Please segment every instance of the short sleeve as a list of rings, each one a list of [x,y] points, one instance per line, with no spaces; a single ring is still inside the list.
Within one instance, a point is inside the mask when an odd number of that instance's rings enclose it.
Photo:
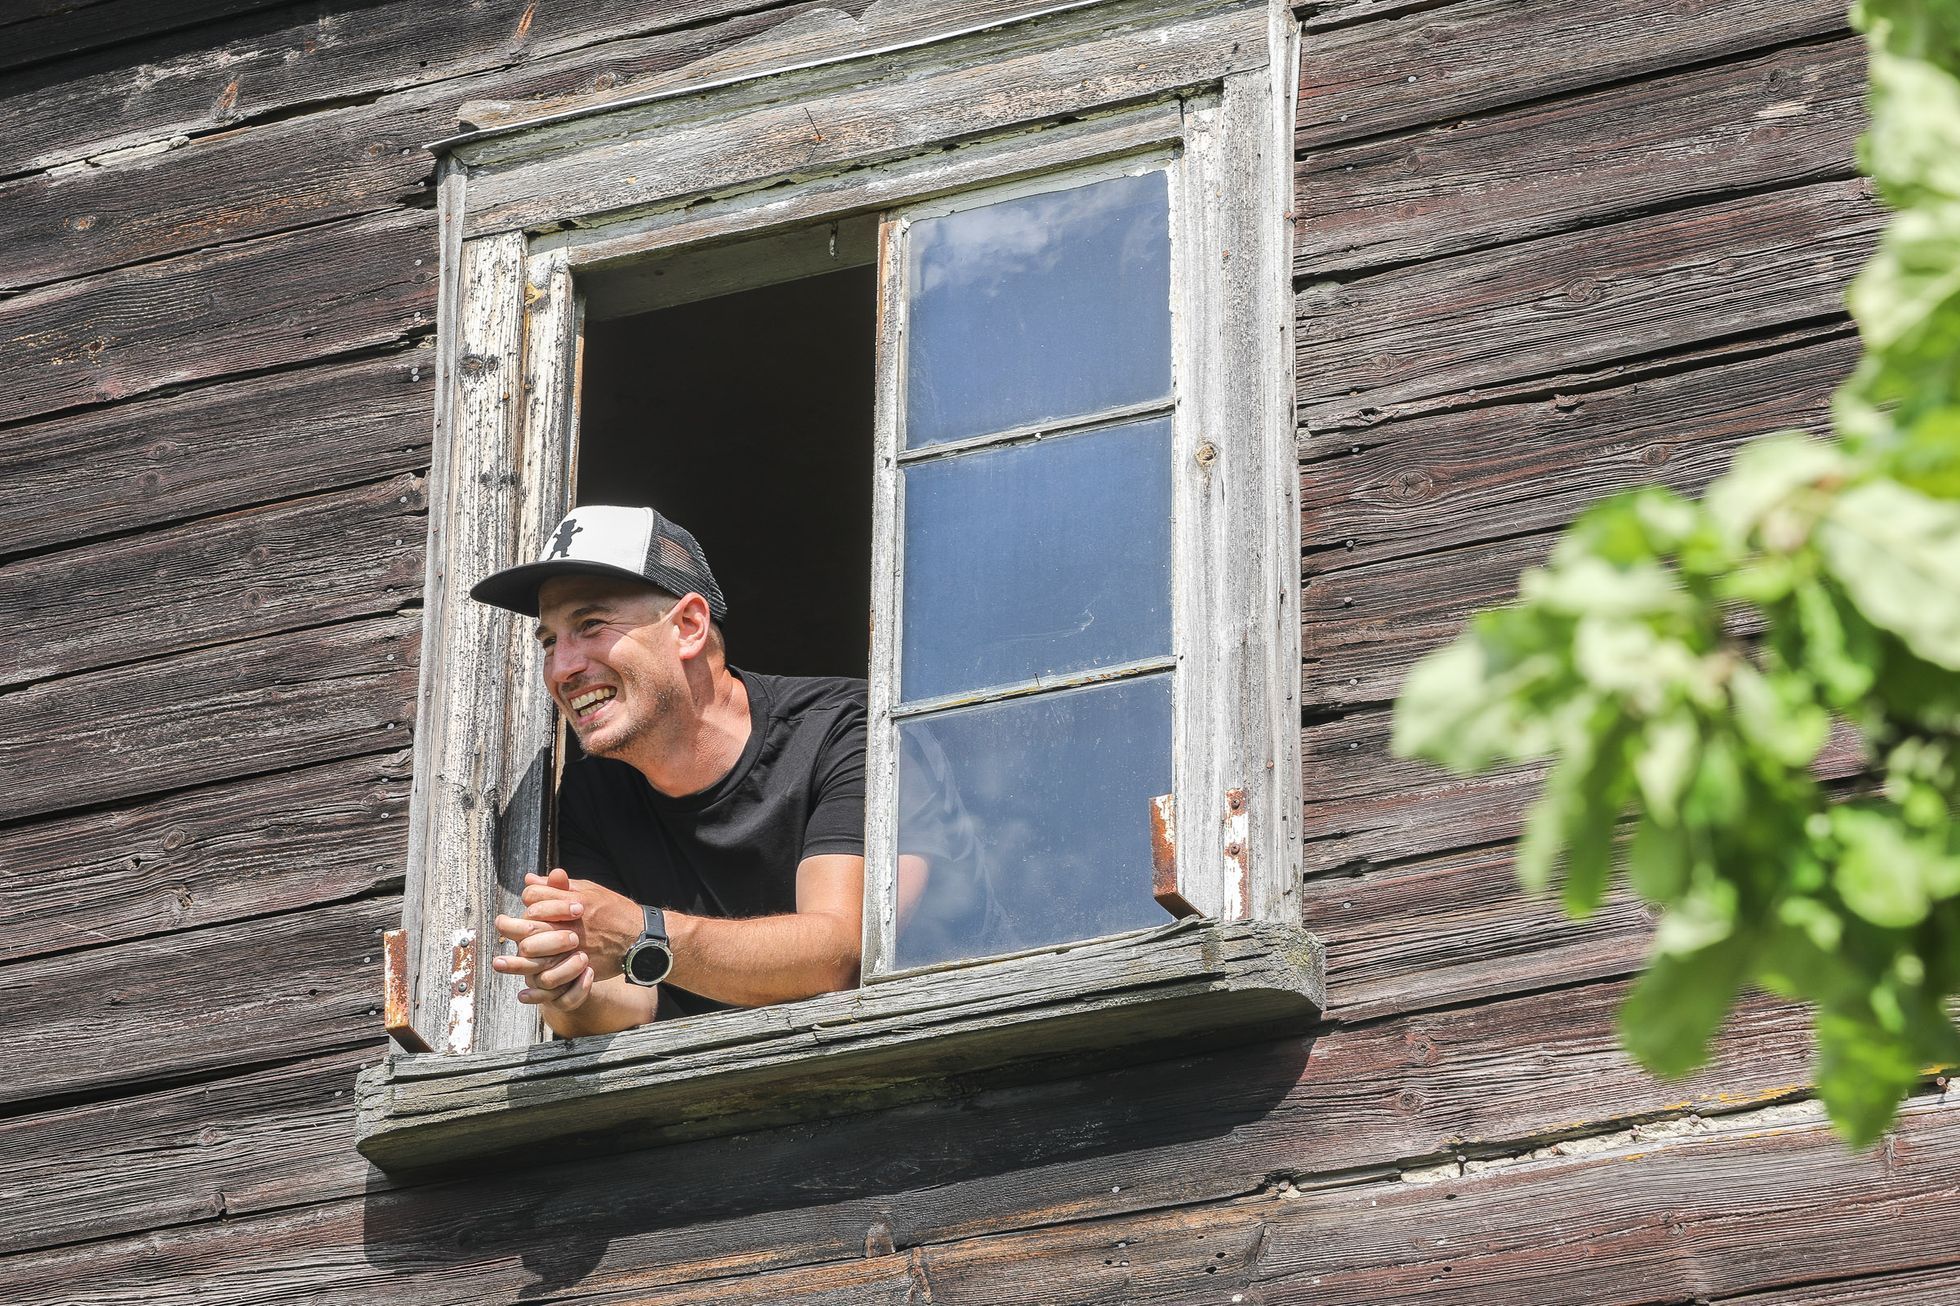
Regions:
[[[800,858],[824,855],[864,855],[867,720],[864,702],[857,700],[841,705],[814,768],[811,804]]]

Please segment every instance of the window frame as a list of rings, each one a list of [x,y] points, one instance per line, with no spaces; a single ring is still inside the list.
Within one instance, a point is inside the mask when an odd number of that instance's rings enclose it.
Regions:
[[[537,1043],[543,1027],[515,997],[521,982],[478,963],[494,942],[493,916],[516,908],[524,874],[546,865],[557,726],[528,629],[466,598],[475,578],[533,556],[567,504],[577,449],[583,282],[681,251],[879,214],[879,266],[901,255],[892,229],[905,209],[1126,161],[1171,153],[1173,424],[1173,803],[1160,837],[1159,891],[1207,918],[1299,928],[1298,523],[1294,443],[1290,205],[1298,27],[1282,0],[1086,0],[1005,7],[961,27],[960,7],[922,1],[880,6],[881,29],[841,33],[837,53],[791,63],[778,42],[728,73],[617,97],[484,124],[438,144],[441,265],[437,405],[404,929],[390,935],[390,1026],[401,1044],[490,1057]],[[872,714],[890,713],[898,463],[881,444],[874,500]],[[896,847],[876,810],[868,821],[866,983],[931,986],[949,965],[883,974],[892,904],[874,861]],[[880,275],[879,436],[894,431],[902,278]],[[873,764],[895,768],[896,749],[884,748]],[[894,776],[872,784],[888,800]]]

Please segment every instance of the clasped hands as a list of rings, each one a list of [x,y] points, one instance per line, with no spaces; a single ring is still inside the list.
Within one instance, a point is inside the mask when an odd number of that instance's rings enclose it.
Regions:
[[[620,974],[623,955],[642,930],[644,914],[631,899],[592,881],[571,879],[563,869],[554,869],[546,876],[527,874],[522,899],[526,908],[521,916],[499,915],[494,923],[501,938],[515,946],[515,953],[495,955],[491,964],[498,972],[523,976],[527,986],[519,992],[519,1001],[568,1013],[585,1003],[595,982]]]

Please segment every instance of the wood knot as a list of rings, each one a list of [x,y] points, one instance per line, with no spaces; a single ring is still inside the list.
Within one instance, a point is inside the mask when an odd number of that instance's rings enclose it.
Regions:
[[[1392,498],[1403,503],[1425,502],[1437,496],[1437,483],[1432,476],[1419,470],[1409,469],[1398,472],[1391,477],[1387,487]]]

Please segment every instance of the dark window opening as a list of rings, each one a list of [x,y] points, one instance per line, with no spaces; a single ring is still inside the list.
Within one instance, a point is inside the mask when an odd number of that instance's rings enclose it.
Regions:
[[[866,676],[869,626],[876,270],[867,264],[588,323],[583,366],[577,503],[650,504],[696,534],[728,600],[727,647],[733,665],[766,673]]]

